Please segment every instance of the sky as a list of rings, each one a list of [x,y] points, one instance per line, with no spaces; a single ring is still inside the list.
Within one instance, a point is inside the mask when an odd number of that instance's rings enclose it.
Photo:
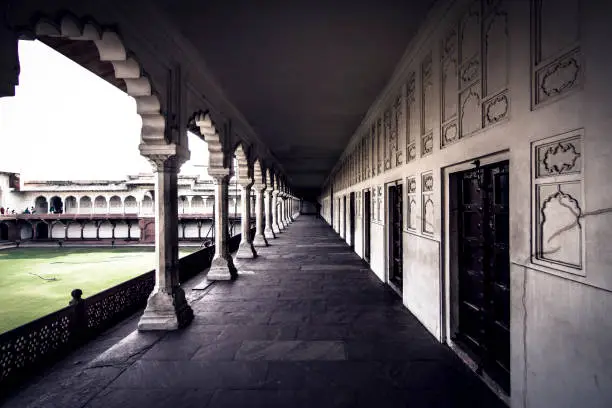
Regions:
[[[0,98],[0,171],[21,172],[21,180],[123,180],[129,175],[152,172],[152,168],[148,161],[139,154],[141,120],[136,111],[136,104],[133,98],[79,65],[38,41],[19,41],[19,50],[21,70],[15,97]],[[199,167],[207,163],[208,154],[205,142],[195,135],[189,133],[188,140],[192,158],[181,167],[181,174],[206,176],[206,170]]]

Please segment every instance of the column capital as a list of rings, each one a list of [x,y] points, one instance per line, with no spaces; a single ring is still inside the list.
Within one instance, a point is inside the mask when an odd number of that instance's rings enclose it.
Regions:
[[[254,184],[252,179],[238,179],[237,182],[238,185],[243,188],[248,188],[253,186]]]
[[[252,187],[254,190],[258,192],[262,192],[266,190],[266,184],[260,183],[254,183]]]
[[[183,163],[190,158],[190,153],[188,149],[183,146],[172,143],[156,145],[140,143],[139,148],[141,155],[148,159],[156,172],[177,172]]]
[[[208,174],[209,172],[209,176],[213,179],[213,183],[216,185],[223,184],[228,184],[229,182],[230,177],[229,173],[227,169],[220,169],[226,171],[225,173],[222,171],[211,171],[209,168]]]

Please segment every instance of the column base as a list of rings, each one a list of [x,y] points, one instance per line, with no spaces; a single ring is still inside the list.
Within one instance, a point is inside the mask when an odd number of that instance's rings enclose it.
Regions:
[[[138,324],[138,331],[176,330],[189,324],[193,318],[193,311],[187,302],[182,288],[176,287],[174,295],[167,293],[158,291],[151,294],[148,299],[147,306]]]
[[[281,232],[280,227],[278,225],[274,225],[273,224],[272,229],[275,235],[276,234],[280,234]]]
[[[252,259],[257,257],[257,253],[254,248],[252,243],[246,242],[241,242],[239,246],[238,250],[236,254],[236,259]]]
[[[264,231],[264,237],[267,239],[274,239],[276,238],[275,234],[273,230],[269,228],[266,228]]]
[[[206,279],[210,281],[225,280],[231,280],[237,278],[237,271],[232,260],[231,256],[227,258],[219,257],[213,259],[208,273]]]
[[[261,233],[257,235],[256,234],[253,240],[253,246],[256,247],[265,247],[269,246],[265,236]]]

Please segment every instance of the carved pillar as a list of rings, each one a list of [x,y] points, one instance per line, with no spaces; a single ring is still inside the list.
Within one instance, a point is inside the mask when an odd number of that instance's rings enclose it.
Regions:
[[[254,185],[254,187],[256,198],[255,205],[256,227],[256,231],[255,236],[253,240],[253,246],[258,247],[264,247],[268,246],[264,231],[264,209],[263,207],[265,184],[260,183]]]
[[[239,248],[236,255],[236,259],[246,259],[255,258],[257,254],[253,246],[250,234],[250,223],[251,218],[250,213],[251,213],[250,206],[250,198],[251,184],[240,184],[241,202],[241,240]]]
[[[265,218],[266,224],[264,232],[265,238],[270,239],[275,239],[276,237],[273,226],[273,187],[269,185],[268,186],[265,191],[265,213],[266,217]]]
[[[207,278],[209,280],[230,280],[236,276],[237,272],[230,254],[228,242],[229,238],[228,229],[228,210],[229,212],[228,198],[229,169],[225,169],[227,174],[226,175],[214,174],[210,174],[210,167],[209,174],[213,177],[215,194],[214,198],[215,212],[214,210],[215,236],[215,252]]]
[[[180,286],[178,264],[178,213],[177,190],[177,172],[183,158],[176,155],[177,146],[171,144],[164,146],[149,146],[155,153],[147,153],[147,146],[141,148],[141,153],[151,160],[154,165],[155,179],[155,238],[156,255],[155,286],[148,300],[146,308],[138,324],[138,330],[174,330],[187,324],[193,319],[193,312],[186,300],[184,291]],[[160,154],[159,150],[170,150],[165,154]]]
[[[287,196],[285,192],[283,192],[281,201],[282,203],[281,209],[282,211],[282,222],[286,230],[289,224],[287,217]]]
[[[278,209],[278,199],[279,191],[277,190],[273,190],[272,193],[272,229],[275,234],[279,234],[281,231],[278,219],[279,212]]]
[[[208,113],[200,113],[195,117],[195,122],[204,138],[207,144],[209,155],[209,159],[208,174],[213,178],[214,186],[214,211],[215,233],[215,253],[207,276],[207,280],[229,280],[237,277],[237,272],[229,252],[228,239],[228,184],[231,174],[231,162],[228,161],[222,143],[222,138]]]

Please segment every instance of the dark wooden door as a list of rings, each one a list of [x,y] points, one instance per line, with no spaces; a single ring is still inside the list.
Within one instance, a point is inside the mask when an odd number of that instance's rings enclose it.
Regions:
[[[403,221],[402,218],[402,185],[393,185],[388,187],[388,202],[389,224],[388,230],[389,236],[388,242],[389,244],[389,279],[401,292],[403,279],[402,264],[403,263],[402,230]]]
[[[364,222],[364,258],[368,263],[370,260],[370,239],[371,217],[371,194],[369,190],[364,192],[364,199],[363,203],[364,209],[363,208]]]
[[[351,191],[349,201],[349,209],[350,229],[350,246],[353,250],[354,249],[355,241],[355,193]]]
[[[479,367],[479,371],[483,371],[496,382],[509,394],[510,390],[510,293],[509,270],[509,162],[503,162],[460,173],[457,180],[459,220],[457,229],[458,235],[459,265],[458,270],[458,292],[459,308],[457,341],[474,359]]]

